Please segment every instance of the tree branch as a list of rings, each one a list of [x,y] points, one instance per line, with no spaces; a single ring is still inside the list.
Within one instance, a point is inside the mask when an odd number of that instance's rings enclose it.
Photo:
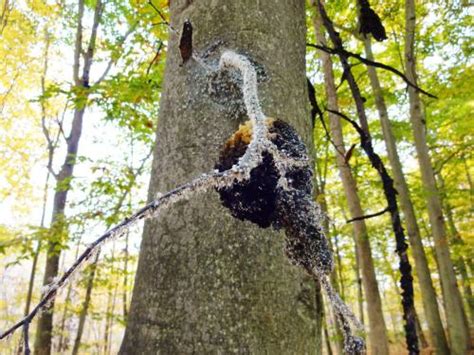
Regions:
[[[367,136],[366,134],[360,125],[354,120],[353,120],[346,115],[338,111],[325,108],[325,110],[338,116],[350,123],[354,128],[360,135],[365,137]]]
[[[78,21],[76,34],[75,45],[74,57],[73,72],[73,79],[76,86],[80,84],[79,78],[80,58],[83,50],[82,47],[82,21],[84,13],[84,0],[79,0],[78,9]]]
[[[96,0],[96,4],[94,12],[94,18],[91,32],[88,45],[87,50],[84,55],[84,63],[83,72],[81,80],[81,84],[85,87],[89,87],[89,81],[90,71],[92,64],[96,43],[98,27],[100,23],[102,15],[103,9],[103,5],[102,0]]]
[[[389,207],[387,207],[383,210],[372,214],[369,214],[362,216],[357,217],[347,220],[346,223],[351,223],[357,221],[373,218],[384,214],[390,211]]]
[[[44,115],[41,119],[42,129],[47,142],[48,158],[47,168],[51,175],[53,175],[57,180],[58,176],[58,175],[54,170],[52,166],[54,153],[55,149],[55,145],[52,141],[50,136],[49,131],[46,126],[45,119]]]
[[[159,9],[153,4],[152,0],[149,0],[148,3],[158,14],[162,20],[165,25],[171,30],[175,33],[178,33],[178,31],[172,27],[170,23],[168,22],[163,14],[160,9]],[[156,25],[155,23],[154,25]]]
[[[114,59],[112,55],[106,67],[106,68],[102,74],[99,78],[94,84],[94,86],[95,86],[101,83],[107,76],[112,67],[118,60],[118,58]],[[123,46],[123,45],[129,36],[135,29],[138,23],[134,23],[129,29],[121,39],[118,43],[115,44],[115,47],[119,47]]]
[[[307,81],[309,89],[309,97],[310,103],[312,107],[312,113],[313,128],[316,124],[315,119],[317,115],[321,123],[325,133],[327,139],[332,145],[335,149],[337,153],[344,157],[344,153],[339,148],[331,138],[329,131],[324,120],[323,114],[318,105],[316,100],[316,96],[315,89],[308,77]]]
[[[221,172],[219,173],[205,174],[165,194],[148,204],[137,212],[106,232],[87,247],[74,263],[59,279],[52,282],[40,301],[27,316],[4,332],[0,334],[0,340],[5,338],[12,334],[20,327],[28,327],[31,322],[40,311],[47,308],[49,303],[55,298],[59,290],[66,285],[71,278],[73,274],[86,264],[91,258],[107,241],[120,236],[127,230],[138,222],[156,215],[162,209],[170,206],[175,203],[184,199],[188,199],[192,193],[204,191],[211,187],[231,182],[237,177],[227,172]]]
[[[339,48],[339,49],[315,44],[307,43],[307,46],[315,48],[323,51],[329,54],[336,55],[342,55],[347,58],[351,57],[357,59],[364,64],[379,68],[384,69],[393,73],[400,77],[405,83],[420,92],[431,98],[437,99],[438,97],[422,89],[418,86],[410,81],[402,72],[397,69],[385,64],[367,59],[358,54]]]
[[[152,67],[159,58],[164,45],[162,41],[160,41],[158,48],[154,57],[150,63],[146,71],[146,76],[148,77],[150,71]]]

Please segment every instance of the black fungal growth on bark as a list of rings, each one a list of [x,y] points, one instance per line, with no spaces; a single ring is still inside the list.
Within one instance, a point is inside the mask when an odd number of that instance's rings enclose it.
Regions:
[[[359,32],[363,34],[365,38],[368,33],[372,34],[373,38],[378,41],[382,41],[387,39],[386,32],[384,27],[379,16],[371,8],[368,0],[359,0],[360,7],[359,22]]]
[[[321,216],[319,210],[312,197],[312,172],[308,165],[293,167],[284,170],[285,187],[279,185],[281,173],[275,164],[273,155],[268,152],[263,152],[263,158],[261,163],[251,171],[249,180],[235,183],[228,187],[219,188],[218,190],[222,204],[230,210],[233,216],[241,220],[248,220],[258,225],[262,228],[272,227],[276,229],[284,229],[286,236],[286,253],[292,263],[301,266],[310,271],[316,268],[327,274],[332,270],[333,266],[332,256],[326,239],[320,225]],[[296,132],[290,125],[283,121],[268,118],[266,122],[268,129],[269,138],[283,157],[301,159],[306,158],[306,147]],[[221,172],[230,169],[239,159],[244,154],[252,136],[252,127],[249,120],[227,141],[222,151],[218,162],[215,167]]]

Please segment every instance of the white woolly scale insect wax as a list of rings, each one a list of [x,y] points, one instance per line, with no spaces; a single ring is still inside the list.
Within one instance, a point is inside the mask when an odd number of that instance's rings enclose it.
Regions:
[[[352,335],[351,325],[360,326],[352,313],[339,298],[330,285],[327,277],[333,268],[333,258],[321,227],[323,216],[318,206],[312,199],[311,169],[309,168],[306,148],[297,134],[289,125],[280,128],[280,137],[273,132],[267,134],[270,130],[267,126],[283,125],[285,123],[265,122],[266,118],[261,109],[257,94],[256,72],[249,60],[235,53],[228,51],[222,55],[220,63],[221,68],[233,66],[241,71],[243,79],[243,96],[252,131],[249,141],[244,144],[237,142],[226,143],[216,167],[221,171],[243,166],[250,169],[250,179],[225,188],[217,188],[224,206],[228,207],[236,218],[249,220],[264,228],[271,225],[275,228],[284,228],[286,233],[286,253],[292,263],[302,266],[323,284],[344,335],[344,348],[347,353],[356,354],[363,352],[365,347],[364,341],[360,338]]]

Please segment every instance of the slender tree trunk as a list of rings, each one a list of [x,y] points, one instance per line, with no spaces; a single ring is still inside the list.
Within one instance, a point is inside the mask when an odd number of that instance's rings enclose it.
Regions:
[[[65,159],[57,178],[53,206],[51,225],[52,231],[54,231],[50,237],[44,276],[43,285],[49,285],[58,274],[61,239],[65,233],[66,228],[64,215],[71,181],[76,163],[76,159],[80,140],[82,132],[83,121],[85,110],[85,104],[88,96],[87,91],[89,87],[89,75],[94,53],[97,33],[102,11],[102,0],[97,0],[94,15],[94,20],[88,47],[84,54],[82,50],[82,19],[84,12],[84,0],[79,0],[78,24],[76,34],[76,46],[74,56],[74,80],[76,88],[86,92],[85,96],[77,106],[74,111],[70,134],[66,141],[66,152]],[[36,335],[34,351],[35,355],[49,355],[51,351],[53,324],[53,318],[54,302],[52,302],[50,310],[43,312],[39,318]],[[84,60],[83,71],[80,78],[79,73],[80,58],[83,54]]]
[[[398,153],[395,139],[390,122],[387,109],[376,70],[373,66],[368,66],[367,68],[382,128],[385,144],[401,206],[404,215],[412,253],[415,264],[415,269],[421,291],[423,306],[432,340],[437,352],[448,355],[449,351],[448,343],[444,331],[437,303],[435,290],[432,282],[427,259],[422,244],[420,232],[411,198]],[[365,50],[367,59],[374,60],[371,45],[371,40],[368,36],[364,41]]]
[[[342,273],[342,267],[341,252],[339,246],[339,239],[336,232],[335,234],[334,232],[334,241],[336,265],[336,269],[338,272],[339,287],[338,287],[340,294],[341,297],[344,301],[345,297],[345,286],[344,279]]]
[[[42,241],[41,238],[38,242],[34,255],[32,263],[25,307],[25,316],[29,313],[34,286],[37,264],[41,249]],[[48,32],[45,33],[45,47],[43,67],[43,72],[41,78],[41,87],[42,95],[45,95],[46,91],[46,87],[45,83],[48,70],[49,60],[50,37]],[[42,230],[45,226],[46,209],[48,198],[49,181],[51,174],[48,168],[46,176],[43,192],[42,215],[41,213],[40,227]],[[51,166],[54,154],[54,148],[48,138],[48,167]],[[45,123],[47,113],[45,103],[41,101],[41,118],[44,125]],[[6,0],[5,4],[9,2]]]
[[[323,325],[325,316],[324,311],[324,304],[323,300],[321,287],[319,283],[316,283],[315,288],[316,292],[314,306],[315,304],[315,317],[314,315],[316,333],[314,339],[315,337],[315,355],[323,355]]]
[[[319,202],[323,216],[327,216],[322,221],[324,231],[328,239],[328,242],[332,252],[334,255],[334,250],[330,235],[330,231],[328,206],[326,198],[326,190],[325,192],[328,158],[328,150],[326,146],[325,152],[324,163],[322,167],[317,165],[321,158],[318,159],[317,152],[313,151],[316,169],[315,170],[315,199]],[[317,286],[317,298],[318,304],[315,311],[319,312],[316,321],[320,321],[323,322],[327,316],[324,311],[324,304],[319,285]],[[338,278],[338,266],[341,267],[340,262],[335,264],[336,266],[330,276],[331,283],[335,290],[340,294],[340,286]],[[336,327],[336,346],[338,351],[341,355],[344,347],[343,340],[343,335],[339,327]],[[321,323],[321,327],[316,327],[322,330],[325,326]],[[320,351],[322,351],[322,335],[321,337]],[[337,324],[337,321],[334,317],[334,323]],[[326,327],[325,330],[327,332]]]
[[[113,339],[113,328],[114,320],[113,315],[114,317],[115,312],[118,290],[118,284],[116,284],[114,290],[110,315],[109,320],[110,324],[109,329],[109,338],[108,343],[107,354],[111,354]]]
[[[420,322],[418,314],[416,314],[415,319],[416,317],[416,321],[417,333],[419,334],[420,346],[421,349],[424,349],[429,347],[429,344],[424,334],[423,330],[421,326],[421,322]]]
[[[374,268],[370,244],[366,225],[364,221],[360,220],[353,223],[353,227],[359,258],[362,274],[362,280],[367,301],[367,312],[369,320],[369,340],[371,352],[375,354],[388,354],[388,338],[387,338],[385,321],[383,317],[382,305]],[[344,157],[346,152],[344,144],[340,119],[337,115],[329,114],[331,136],[335,145],[336,159],[351,217],[358,217],[364,215],[357,192],[356,182]],[[320,56],[322,61],[328,108],[335,111],[339,111],[336,90],[332,68],[332,60],[328,54],[321,52]],[[319,16],[315,16],[313,20],[318,43],[322,45],[326,44],[321,21]]]
[[[454,262],[457,270],[461,277],[462,281],[462,287],[465,299],[467,300],[467,304],[469,309],[471,323],[474,323],[474,299],[471,287],[470,279],[468,273],[467,266],[464,257],[460,254]],[[464,242],[457,228],[454,220],[453,209],[448,200],[447,197],[442,195],[441,198],[443,209],[447,218],[447,224],[451,240],[453,245],[460,246],[464,244]],[[444,179],[440,172],[437,176],[440,184],[440,188],[444,191],[445,185]]]
[[[384,195],[387,203],[386,211],[390,213],[392,229],[395,237],[396,249],[399,259],[399,270],[401,275],[400,282],[402,293],[403,317],[405,321],[405,334],[407,350],[411,354],[415,354],[419,353],[417,336],[416,332],[413,283],[412,270],[407,252],[408,246],[405,239],[405,234],[402,226],[394,183],[379,155],[375,151],[373,146],[364,104],[364,99],[361,94],[360,90],[349,63],[347,54],[344,50],[343,44],[339,33],[335,31],[333,23],[326,13],[323,3],[318,0],[318,8],[324,25],[328,33],[332,43],[339,58],[355,104],[359,123],[338,112],[332,111],[347,120],[359,134],[361,146],[368,158],[372,166],[377,172],[382,183]]]
[[[333,355],[333,353],[329,336],[329,333],[327,328],[327,324],[325,323],[323,326],[324,335],[326,347],[327,354],[329,355]]]
[[[123,309],[123,314],[124,320],[126,323],[128,316],[128,300],[127,296],[128,292],[128,274],[129,252],[129,232],[127,231],[125,238],[124,259],[124,266],[123,271],[124,275],[123,280],[123,293],[122,297]]]
[[[90,305],[93,287],[95,276],[97,269],[97,264],[100,254],[101,253],[97,253],[94,260],[89,269],[89,273],[87,281],[86,292],[85,296],[79,316],[79,322],[77,331],[76,336],[74,342],[72,353],[74,355],[78,355],[86,319]]]
[[[97,263],[100,256],[100,252],[96,254],[96,255],[89,271],[89,276],[87,282],[85,298],[80,313],[79,322],[72,353],[74,355],[78,354],[88,312],[90,305],[95,276],[97,271]],[[117,216],[123,205],[125,200],[129,197],[137,178],[142,172],[148,157],[146,157],[142,162],[140,167],[138,168],[129,181],[128,185],[124,187],[124,192],[119,198],[112,211],[111,216]],[[128,245],[129,231],[126,232],[125,249],[126,253],[125,258],[125,279],[128,260]],[[110,228],[110,224],[107,224],[106,229]],[[129,166],[130,170],[132,171],[134,167]],[[125,281],[124,283],[126,288],[127,281]],[[113,250],[112,254],[114,254]]]
[[[440,196],[436,186],[434,173],[426,139],[426,132],[425,119],[419,94],[414,88],[409,87],[410,118],[412,126],[419,165],[427,203],[429,217],[439,266],[439,272],[442,285],[451,349],[454,354],[465,354],[469,347],[469,332],[465,313],[460,293],[458,288],[447,240]],[[417,83],[415,49],[416,17],[414,0],[406,0],[405,5],[405,32],[405,57],[406,75],[410,81]]]
[[[339,244],[338,235],[334,226],[333,226],[334,244],[334,248],[331,247],[334,253],[334,257],[336,261],[336,264],[334,272],[335,276],[334,281],[338,284],[333,287],[337,290],[342,300],[345,300],[345,286],[342,273],[342,267],[341,252],[339,248]],[[334,318],[333,319],[333,323],[335,326],[335,330],[334,334],[335,338],[336,352],[339,354],[343,354],[344,342],[343,335],[340,328],[339,329],[338,324],[334,314],[332,314]]]
[[[107,297],[106,311],[105,320],[105,326],[103,336],[103,351],[104,355],[108,354],[110,335],[110,330],[111,324],[110,319],[112,304],[112,297],[113,293],[111,289],[108,290]]]
[[[64,233],[64,214],[69,187],[63,189],[63,185],[72,177],[73,170],[75,163],[74,158],[77,154],[78,144],[81,133],[84,110],[82,109],[75,112],[73,122],[73,128],[72,133],[68,142],[67,157],[59,175],[56,186],[56,191],[54,196],[53,215],[51,225],[54,230],[55,235],[51,235],[47,255],[46,266],[44,276],[43,285],[47,285],[51,283],[58,273],[60,253],[58,249],[61,241],[57,239]],[[51,351],[51,344],[53,325],[53,310],[54,304],[52,304],[50,310],[46,311],[40,315],[38,323],[37,335],[35,345],[35,354],[40,355],[49,355]]]
[[[71,296],[73,284],[69,283],[67,290],[65,299],[64,304],[64,310],[62,315],[58,333],[59,333],[59,338],[57,348],[57,352],[63,352],[67,349],[68,345],[69,339],[68,335],[65,330],[67,321],[69,316],[69,305],[71,301]],[[76,260],[79,254],[79,250],[81,243],[81,237],[77,241],[74,259]],[[64,258],[63,263],[64,265]]]
[[[31,267],[30,275],[27,293],[27,298],[26,298],[24,314],[25,316],[29,314],[31,303],[34,285],[37,264],[41,249],[41,241],[38,241],[37,246],[35,250]]]
[[[31,268],[30,276],[25,307],[24,315],[29,314],[34,286],[37,264],[41,249],[42,242],[40,239],[35,250]],[[49,184],[50,173],[48,171],[46,178],[44,189],[43,198],[42,215],[41,217],[40,228],[44,228],[46,209],[47,199]]]
[[[355,269],[357,288],[358,305],[359,311],[359,319],[363,325],[365,324],[364,315],[363,304],[364,300],[363,297],[362,282],[362,278],[360,272],[360,259],[357,246],[353,249],[355,249],[355,258],[356,260]]]
[[[323,337],[322,330],[323,332],[324,312],[324,303],[319,282],[315,280],[315,288],[316,292],[315,299],[316,304],[315,311],[316,338],[316,345],[315,354],[322,355],[323,351]],[[324,183],[321,187],[317,180],[318,179],[313,179],[315,188],[314,195],[315,199],[321,198],[325,201],[320,204],[322,213],[327,217],[327,206],[324,195],[322,192],[321,188],[324,189]],[[323,225],[324,232],[328,235],[329,224],[327,219],[324,220]],[[331,274],[331,283],[333,283],[334,276],[336,273],[335,269]],[[315,153],[313,153],[314,158],[317,162],[317,157]]]
[[[68,319],[69,315],[69,305],[71,300],[72,284],[69,284],[67,288],[66,297],[64,303],[64,309],[61,317],[61,321],[57,332],[59,335],[57,346],[57,351],[61,353],[67,349],[69,341],[69,334],[66,334],[66,323]]]
[[[145,226],[127,327],[121,349],[121,354],[158,353],[280,353],[284,352],[311,353],[315,351],[315,322],[303,322],[299,315],[302,305],[296,300],[303,287],[311,287],[314,301],[314,280],[304,286],[302,271],[290,265],[283,254],[283,235],[269,230],[262,230],[249,223],[237,221],[221,207],[217,194],[209,192],[167,210],[155,220],[148,220]],[[290,122],[309,144],[311,135],[305,66],[305,4],[301,1],[242,0],[238,1],[215,0],[211,2],[176,0],[170,2],[171,26],[181,29],[186,18],[191,20],[194,30],[193,47],[200,51],[219,40],[224,41],[226,47],[245,53],[262,66],[268,79],[259,84],[259,93],[264,113]],[[192,59],[183,64],[178,51],[179,36],[171,32],[165,74],[165,84],[160,105],[160,115],[149,194],[149,200],[159,191],[166,191],[212,168],[218,157],[220,147],[237,127],[239,120],[233,119],[239,107],[226,89],[223,93],[225,103],[218,97],[211,97],[208,89],[214,79],[224,82],[226,75],[209,72],[207,67]],[[245,114],[238,118],[245,120]]]
[[[463,156],[462,159],[465,170],[466,178],[469,186],[469,190],[470,202],[471,206],[474,205],[474,186],[470,172],[465,156]],[[471,273],[473,273],[474,271],[471,267]]]
[[[112,318],[115,306],[115,302],[117,290],[117,284],[113,287],[115,288],[109,287],[107,298],[106,313],[105,326],[103,338],[104,342],[104,354],[106,355],[110,353],[110,342],[112,323]],[[114,274],[115,250],[115,243],[113,244],[111,255],[111,267],[110,274],[112,275]]]

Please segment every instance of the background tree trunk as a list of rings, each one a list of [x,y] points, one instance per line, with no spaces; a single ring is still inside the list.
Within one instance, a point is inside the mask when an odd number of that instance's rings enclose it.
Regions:
[[[436,293],[433,285],[427,259],[423,247],[419,228],[410,195],[407,183],[405,179],[397,149],[395,138],[391,126],[386,105],[383,96],[382,90],[375,67],[367,66],[368,73],[375,100],[376,107],[378,112],[390,164],[395,184],[399,197],[401,208],[403,212],[413,257],[415,264],[415,269],[418,280],[420,286],[423,305],[432,341],[437,351],[443,354],[448,354],[449,350],[440,315],[436,298]],[[366,58],[373,61],[374,57],[372,52],[371,39],[368,37],[364,39]]]
[[[461,297],[458,287],[447,240],[440,196],[436,186],[434,173],[426,139],[426,132],[425,119],[419,94],[415,89],[409,87],[410,116],[421,175],[424,187],[429,217],[435,245],[436,254],[439,265],[439,271],[442,287],[452,353],[457,354],[465,354],[469,346],[469,331]],[[414,0],[406,0],[405,4],[406,18],[405,57],[406,75],[411,82],[417,83],[415,51],[415,39],[416,19],[415,4]]]
[[[362,282],[367,302],[367,309],[369,328],[369,340],[371,352],[375,354],[389,354],[388,341],[382,307],[368,235],[366,224],[364,220],[360,220],[353,222],[353,227],[357,252],[357,257],[361,268],[362,276]],[[342,182],[351,218],[359,217],[364,215],[359,197],[357,193],[357,186],[349,166],[345,160],[345,149],[340,119],[336,114],[329,113],[331,137],[335,145],[335,155],[340,177]],[[337,96],[332,66],[332,61],[329,55],[321,51],[320,56],[322,62],[323,68],[325,86],[328,103],[328,108],[335,111],[339,111]],[[315,15],[313,19],[318,44],[326,45],[322,23],[319,16]]]
[[[93,262],[88,269],[88,273],[86,291],[84,300],[82,303],[82,307],[79,314],[79,321],[75,338],[72,351],[72,355],[77,355],[79,352],[79,348],[81,344],[81,341],[87,316],[91,301],[95,275],[97,271],[97,263],[101,252],[98,252],[95,257]]]
[[[474,323],[474,300],[469,276],[466,263],[462,255],[458,255],[457,260],[454,260],[454,264],[458,273],[461,277],[462,283],[461,283],[465,299],[469,310],[470,320],[471,324]],[[448,200],[448,197],[445,193],[440,196],[444,214],[446,215],[448,229],[452,247],[458,247],[465,244],[458,231],[454,220],[453,209]],[[437,181],[441,190],[445,191],[445,182],[441,172],[437,176]]]
[[[121,349],[121,354],[152,353],[205,353],[210,352],[279,353],[284,352],[313,353],[317,343],[315,339],[314,307],[307,307],[300,301],[302,292],[311,292],[310,302],[315,302],[314,281],[304,284],[302,271],[290,265],[283,252],[283,234],[260,229],[249,223],[237,221],[221,206],[216,192],[209,192],[165,211],[160,217],[146,223],[144,232],[127,328]],[[305,72],[305,7],[302,1],[243,0],[238,2],[219,0],[195,2],[187,0],[177,0],[170,3],[171,25],[180,30],[185,19],[190,19],[194,28],[194,49],[201,50],[218,40],[225,40],[225,47],[244,53],[263,66],[267,79],[258,86],[264,113],[290,122],[309,143],[311,128]],[[217,102],[209,93],[211,77],[215,76],[193,59],[182,65],[178,50],[178,36],[171,32],[165,74],[165,79],[149,195],[150,200],[159,191],[164,192],[213,167],[223,144],[240,123],[231,112],[236,103],[229,90],[223,92],[223,100]]]
[[[83,54],[82,47],[82,39],[83,33],[82,20],[84,12],[84,0],[78,0],[78,22],[76,36],[76,47],[74,55],[74,73],[73,77],[76,89],[85,91],[84,96],[74,110],[73,118],[70,133],[66,140],[66,155],[57,178],[53,205],[51,227],[52,227],[47,254],[43,285],[49,285],[58,274],[61,244],[61,239],[66,229],[64,217],[70,185],[76,161],[80,140],[82,133],[83,120],[85,112],[89,86],[89,76],[95,49],[97,31],[100,21],[103,7],[101,0],[97,0],[94,13],[94,19],[87,50]],[[54,303],[53,301],[50,309],[42,313],[38,321],[34,350],[35,355],[49,355],[51,351]],[[80,57],[84,58],[83,70],[79,77]]]

